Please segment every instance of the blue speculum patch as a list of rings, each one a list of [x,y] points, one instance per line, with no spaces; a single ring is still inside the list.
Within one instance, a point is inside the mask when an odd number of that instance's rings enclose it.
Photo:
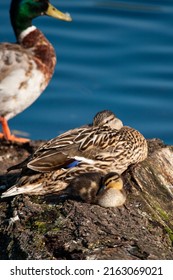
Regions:
[[[81,161],[74,160],[74,161],[67,165],[66,168],[68,169],[69,168],[76,167],[79,163]]]

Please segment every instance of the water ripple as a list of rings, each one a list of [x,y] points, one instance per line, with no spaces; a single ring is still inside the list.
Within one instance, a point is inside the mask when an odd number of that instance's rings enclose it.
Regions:
[[[34,20],[34,24],[42,30],[55,47],[58,61],[54,76],[49,86],[44,93],[33,105],[11,121],[11,126],[15,129],[28,131],[33,139],[44,138],[48,139],[65,130],[90,122],[97,111],[107,108],[113,110],[127,124],[135,127],[145,134],[147,138],[158,137],[169,143],[173,143],[172,125],[173,115],[172,105],[173,101],[173,12],[172,1],[151,0],[131,1],[71,0],[51,0],[53,5],[57,5],[60,10],[69,12],[73,18],[73,22],[67,23],[44,17]],[[5,24],[6,28],[0,30],[1,41],[15,41],[8,17],[8,9],[10,0],[1,3],[0,18],[1,27]]]

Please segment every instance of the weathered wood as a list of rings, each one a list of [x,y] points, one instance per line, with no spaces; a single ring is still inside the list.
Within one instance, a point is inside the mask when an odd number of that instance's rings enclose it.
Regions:
[[[167,147],[156,151],[145,161],[140,164],[134,168],[133,173],[133,177],[142,191],[141,197],[143,197],[145,204],[149,207],[151,215],[163,225],[170,235],[170,237],[173,241],[173,147]]]
[[[127,196],[127,200],[124,206],[119,208],[106,209],[96,205],[92,205],[73,200],[60,201],[58,197],[54,196],[47,199],[41,197],[22,195],[17,196],[14,198],[8,198],[0,201],[0,259],[173,259],[173,253],[173,147],[164,145],[161,141],[155,139],[148,141],[150,150],[149,156],[145,161],[130,168],[123,175]],[[1,142],[0,150],[1,170],[0,185],[4,184],[8,181],[10,185],[15,179],[14,174],[5,174],[6,168],[23,160],[41,143],[39,142],[33,142],[29,144],[20,145]],[[14,223],[9,224],[9,219],[15,216],[18,214],[19,219]]]

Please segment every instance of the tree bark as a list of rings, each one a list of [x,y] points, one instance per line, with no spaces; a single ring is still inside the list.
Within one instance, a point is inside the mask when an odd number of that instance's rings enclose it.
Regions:
[[[69,200],[61,201],[56,195],[48,199],[43,197],[23,195],[0,200],[0,259],[103,259],[107,260],[120,259],[146,259],[173,259],[173,253],[173,150],[173,146],[167,146],[160,140],[155,139],[148,140],[149,150],[149,155],[146,160],[134,166],[131,166],[123,175],[127,199],[124,206],[117,208],[103,208],[97,205],[93,205],[73,200]],[[0,185],[10,185],[14,183],[16,176],[14,173],[6,173],[7,168],[23,160],[40,145],[41,141],[33,141],[28,144],[12,144],[1,140],[0,145],[0,161],[1,165],[0,178]],[[15,221],[11,222],[13,217],[18,217]],[[5,191],[1,188],[1,192]]]

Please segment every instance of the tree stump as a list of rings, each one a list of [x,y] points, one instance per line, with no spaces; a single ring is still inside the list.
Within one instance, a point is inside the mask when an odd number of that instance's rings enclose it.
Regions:
[[[73,200],[61,200],[55,195],[51,198],[47,199],[43,197],[35,196],[21,195],[0,200],[0,259],[69,259],[96,259],[113,260],[122,259],[124,260],[173,259],[173,146],[167,146],[160,140],[156,139],[148,140],[149,150],[149,155],[146,160],[134,166],[131,166],[123,175],[127,197],[126,203],[122,207],[116,208],[103,208],[97,205],[93,205]],[[41,144],[41,141],[32,141],[27,144],[12,144],[1,140],[0,145],[0,161],[1,165],[0,178],[1,192],[4,192],[3,186],[13,184],[16,177],[15,173],[6,173],[7,168],[22,161]]]

